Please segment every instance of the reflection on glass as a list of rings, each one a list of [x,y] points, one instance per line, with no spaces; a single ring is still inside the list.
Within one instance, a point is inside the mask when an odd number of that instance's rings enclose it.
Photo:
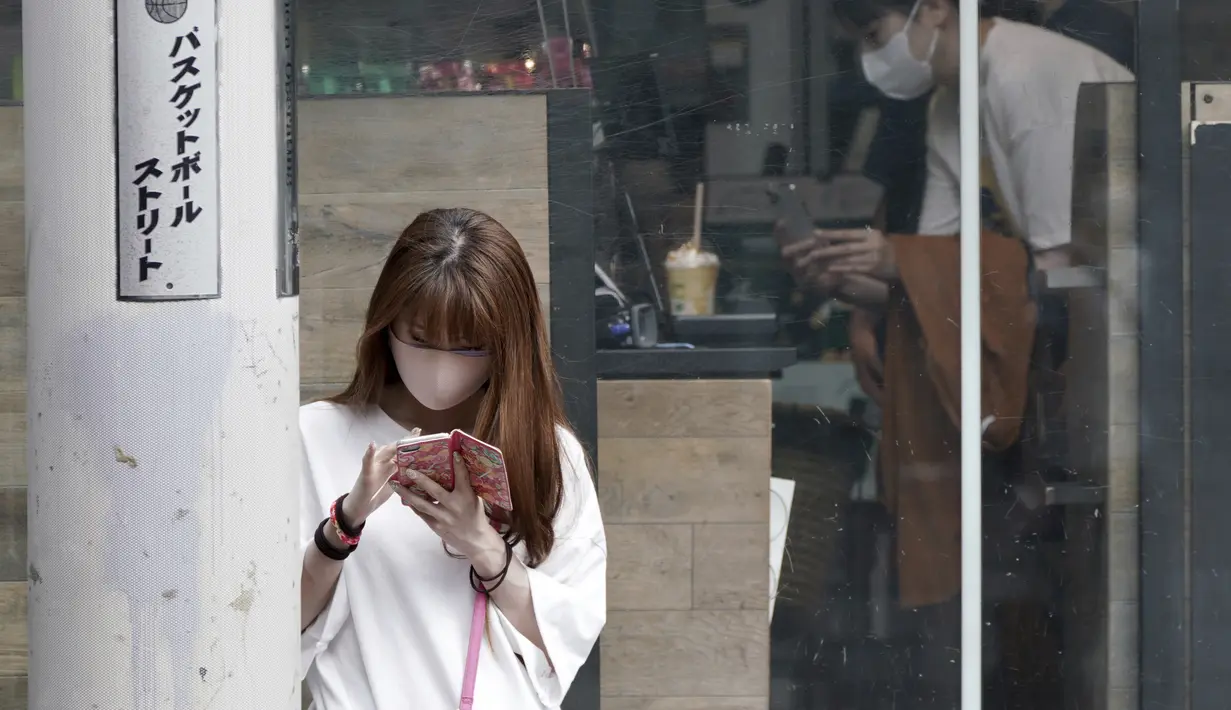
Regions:
[[[963,206],[983,214],[984,529],[985,703],[996,708],[1095,707],[1120,688],[1110,680],[1108,605],[1106,568],[1098,467],[1109,463],[1081,446],[1109,433],[1086,413],[1109,406],[1106,390],[1068,388],[1070,293],[1078,287],[1107,300],[1087,276],[1107,264],[1075,236],[1074,214],[1134,210],[1085,163],[1085,185],[1074,179],[1074,151],[1090,144],[1090,135],[1076,137],[1084,86],[1132,85],[1134,3],[1095,0],[992,0],[981,3],[980,56],[958,57],[958,4],[952,0],[763,0],[759,2],[659,3],[645,7],[595,8],[599,52],[592,64],[600,140],[596,202],[599,265],[629,303],[659,307],[658,346],[751,354],[785,347],[795,355],[780,371],[744,375],[773,378],[770,514],[770,706],[776,708],[955,708],[959,702],[960,518],[958,229]],[[981,70],[982,195],[979,206],[962,205],[956,84],[961,61],[978,62]],[[690,376],[724,382],[738,369],[710,370],[697,365]],[[714,297],[696,298],[717,263]],[[632,347],[632,339],[605,338],[600,348]]]
[[[532,2],[423,2],[391,4],[368,0],[340,5],[319,0],[300,0],[297,44],[301,95],[324,96],[542,89],[590,86],[588,62],[592,49],[578,10],[555,2],[548,7]]]

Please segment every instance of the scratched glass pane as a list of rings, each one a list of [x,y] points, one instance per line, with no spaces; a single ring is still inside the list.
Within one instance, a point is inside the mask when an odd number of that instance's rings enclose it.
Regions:
[[[302,401],[336,394],[348,381],[371,289],[394,240],[419,212],[458,205],[488,212],[519,238],[535,276],[570,418],[592,457],[609,546],[606,632],[562,705],[571,710],[957,710],[963,661],[982,673],[982,705],[997,709],[1224,708],[1231,640],[1226,462],[1231,455],[1221,423],[1230,395],[1225,231],[1231,147],[1231,6],[1220,0],[1151,4],[1138,0],[978,0],[979,57],[960,55],[957,0],[292,0],[287,63],[287,190],[277,289],[300,298]],[[0,606],[0,710],[27,708],[26,586],[44,582],[27,560],[25,362],[22,1],[0,0]],[[964,213],[979,216],[982,367],[981,579],[963,581],[961,489],[960,234]],[[979,64],[981,152],[976,162],[961,157],[960,66]],[[982,648],[961,648],[961,609],[976,585],[981,594]],[[178,186],[161,219],[191,224],[200,210]],[[978,162],[979,204],[961,201],[961,174]],[[129,182],[178,170],[170,159],[132,172]],[[227,288],[225,272],[190,287],[198,295]],[[162,292],[174,285],[133,249]],[[159,218],[149,212],[131,215],[137,231]],[[137,467],[117,446],[116,462]]]

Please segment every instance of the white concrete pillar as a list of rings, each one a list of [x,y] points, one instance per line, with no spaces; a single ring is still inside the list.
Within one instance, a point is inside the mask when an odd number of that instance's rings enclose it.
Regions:
[[[277,0],[25,0],[23,10],[28,317],[28,394],[30,705],[31,710],[103,709],[298,708],[299,551],[298,546],[298,298],[279,296],[285,245],[284,117],[279,111],[281,2]],[[134,184],[150,159],[159,161],[140,185]]]

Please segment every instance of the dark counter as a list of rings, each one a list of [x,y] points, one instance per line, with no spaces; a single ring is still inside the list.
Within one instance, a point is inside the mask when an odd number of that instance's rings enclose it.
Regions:
[[[694,378],[717,379],[726,378],[735,379],[766,378],[797,361],[797,353],[794,347],[748,347],[744,348],[648,349],[596,350],[596,369],[598,379],[679,379]]]

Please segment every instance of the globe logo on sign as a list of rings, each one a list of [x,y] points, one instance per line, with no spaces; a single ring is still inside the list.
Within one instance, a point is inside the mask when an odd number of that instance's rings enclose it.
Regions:
[[[146,9],[151,18],[162,24],[172,24],[183,17],[187,8],[188,0],[145,0]]]

